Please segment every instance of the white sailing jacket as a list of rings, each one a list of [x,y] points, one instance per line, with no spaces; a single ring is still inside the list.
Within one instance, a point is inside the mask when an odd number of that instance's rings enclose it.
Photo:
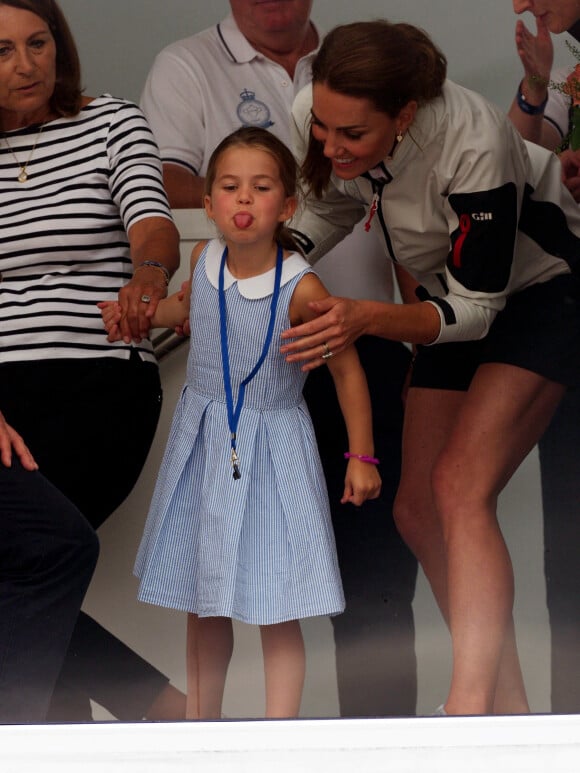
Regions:
[[[310,196],[293,226],[309,262],[313,263],[339,241],[369,209],[375,196],[378,204],[371,226],[378,231],[387,255],[410,272],[421,284],[440,314],[441,331],[434,343],[484,338],[496,314],[504,307],[507,296],[530,285],[578,269],[580,254],[580,216],[579,207],[561,181],[561,165],[554,153],[523,141],[504,114],[481,96],[447,80],[441,97],[419,108],[413,124],[393,154],[367,174],[345,182],[334,175],[321,201]],[[313,87],[308,86],[298,94],[293,107],[293,140],[299,161],[305,155],[309,136]]]

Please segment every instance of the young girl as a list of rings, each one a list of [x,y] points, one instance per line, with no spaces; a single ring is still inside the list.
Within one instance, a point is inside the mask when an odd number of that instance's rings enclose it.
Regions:
[[[232,618],[260,626],[265,669],[266,717],[290,717],[298,715],[305,671],[305,657],[299,617],[340,614],[344,607],[326,491],[312,426],[302,396],[304,376],[299,366],[288,366],[279,352],[279,333],[289,325],[312,319],[307,303],[329,295],[301,256],[281,246],[292,242],[282,225],[296,210],[296,166],[292,154],[276,137],[263,129],[243,128],[230,135],[216,149],[207,168],[205,209],[223,237],[195,246],[192,255],[191,303],[187,293],[176,294],[158,304],[151,321],[154,326],[180,327],[189,314],[191,341],[186,383],[175,416],[136,563],[140,600],[188,611],[188,717],[193,718],[220,718],[226,674],[233,647]],[[352,346],[334,358],[327,346],[320,349],[332,373],[348,431],[349,451],[342,502],[360,503],[379,494],[380,483],[373,454],[369,396],[364,375]],[[109,335],[118,335],[119,307],[101,304]]]

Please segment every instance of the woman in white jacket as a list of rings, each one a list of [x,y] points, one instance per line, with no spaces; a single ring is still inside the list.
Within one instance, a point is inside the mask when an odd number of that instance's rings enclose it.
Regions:
[[[550,421],[567,385],[580,383],[580,287],[576,274],[580,249],[580,219],[575,204],[562,184],[558,159],[534,145],[527,148],[504,115],[480,96],[446,80],[446,59],[425,33],[409,25],[375,21],[337,27],[326,38],[313,64],[313,85],[299,94],[294,107],[295,136],[309,192],[305,210],[295,229],[310,260],[315,261],[367,211],[367,223],[378,231],[387,256],[407,269],[421,284],[420,303],[404,305],[331,298],[315,305],[320,318],[285,332],[282,350],[290,361],[303,361],[305,370],[315,368],[363,333],[417,344],[417,354],[407,401],[403,449],[403,473],[394,513],[401,533],[420,560],[451,631],[454,657],[451,690],[440,712],[452,714],[512,713],[528,711],[512,623],[513,577],[510,559],[496,517],[497,496]]]

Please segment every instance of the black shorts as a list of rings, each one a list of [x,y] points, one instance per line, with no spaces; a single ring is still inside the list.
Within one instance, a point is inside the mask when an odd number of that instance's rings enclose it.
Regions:
[[[532,371],[550,380],[572,387],[580,387],[580,278],[567,273],[543,283],[537,283],[509,297],[505,307],[497,316],[485,338],[478,341],[453,342],[428,346],[418,346],[410,386],[426,388],[467,391],[478,365],[488,362],[506,363]]]

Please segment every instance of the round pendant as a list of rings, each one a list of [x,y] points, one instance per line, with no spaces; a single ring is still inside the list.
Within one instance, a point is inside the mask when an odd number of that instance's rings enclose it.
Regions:
[[[23,167],[18,177],[18,181],[21,183],[27,182],[28,176],[25,169]]]

